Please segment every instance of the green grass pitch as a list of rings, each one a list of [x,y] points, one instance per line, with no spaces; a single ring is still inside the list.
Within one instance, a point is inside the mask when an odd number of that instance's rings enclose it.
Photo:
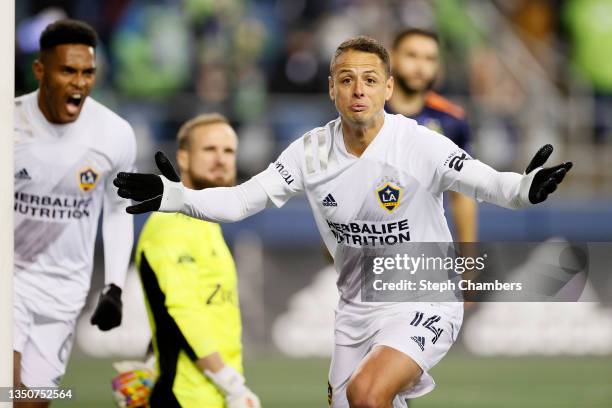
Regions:
[[[519,408],[612,408],[612,357],[553,357],[487,358],[470,356],[460,353],[450,353],[432,372],[438,387],[429,395],[416,399],[411,406],[419,408]],[[274,355],[267,358],[260,357],[246,362],[246,374],[250,387],[260,396],[264,408],[306,408],[327,407],[327,373],[329,361],[325,359],[294,360]],[[62,385],[74,389],[74,399],[70,401],[55,401],[53,408],[71,407],[100,408],[113,407],[110,392],[110,383],[113,373],[110,360],[95,360],[74,355]]]

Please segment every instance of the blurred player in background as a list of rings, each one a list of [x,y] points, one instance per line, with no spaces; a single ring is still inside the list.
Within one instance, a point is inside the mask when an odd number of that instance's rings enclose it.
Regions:
[[[394,91],[388,52],[376,40],[359,36],[339,44],[330,64],[329,95],[341,116],[325,125],[311,130],[294,142],[266,170],[239,186],[194,191],[183,186],[163,152],[156,153],[156,162],[163,175],[120,173],[114,181],[120,196],[143,201],[127,209],[131,214],[152,211],[179,212],[201,219],[227,222],[239,220],[254,214],[273,204],[280,207],[298,193],[305,192],[323,239],[333,257],[339,275],[337,283],[340,294],[335,323],[335,345],[329,376],[329,398],[332,407],[373,408],[406,407],[405,399],[425,395],[436,386],[428,371],[441,360],[456,339],[462,323],[464,305],[459,302],[393,302],[371,303],[361,297],[362,274],[372,271],[362,270],[364,251],[374,249],[388,254],[405,247],[400,244],[453,242],[443,213],[441,196],[445,190],[452,190],[505,207],[517,209],[544,201],[557,187],[571,167],[571,162],[548,168],[541,167],[553,151],[548,144],[537,153],[524,174],[498,172],[470,156],[449,139],[403,116],[385,113],[384,106]],[[168,231],[160,229],[158,235],[167,235]]]
[[[439,42],[436,34],[422,29],[411,28],[400,32],[395,36],[391,51],[392,70],[395,83],[393,94],[387,105],[387,112],[402,114],[415,120],[420,124],[446,136],[466,152],[470,153],[470,133],[463,109],[436,93],[432,89],[440,68]],[[450,191],[451,208],[455,230],[455,242],[477,242],[477,206],[476,201],[462,194]]]
[[[75,323],[85,303],[91,280],[94,245],[100,213],[103,209],[103,227],[105,271],[105,286],[91,321],[102,330],[109,330],[120,325],[122,316],[121,289],[124,283],[133,241],[132,215],[125,214],[126,200],[118,199],[112,181],[118,170],[133,167],[136,148],[133,130],[127,122],[89,96],[96,77],[95,49],[98,37],[91,27],[79,21],[62,20],[48,26],[40,37],[40,55],[32,66],[40,87],[34,92],[17,98],[15,102],[15,194],[14,345],[14,380],[16,386],[35,387],[58,387],[64,373],[73,344]],[[49,402],[15,403],[14,405],[44,407]]]
[[[218,224],[194,219],[182,214],[168,214],[156,213],[149,218],[139,239],[136,260],[146,297],[159,375],[151,395],[151,407],[163,407],[256,408],[260,406],[258,398],[245,386],[242,364],[241,325],[235,265]],[[185,123],[179,131],[177,158],[181,178],[188,188],[198,190],[214,187],[234,187],[236,179],[236,166],[237,136],[225,117],[218,114],[203,114]]]

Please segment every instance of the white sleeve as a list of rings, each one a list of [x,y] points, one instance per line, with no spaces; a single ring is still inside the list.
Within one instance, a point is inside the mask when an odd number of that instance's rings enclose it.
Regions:
[[[425,134],[427,147],[421,150],[427,153],[422,155],[422,178],[432,193],[437,194],[447,190],[459,192],[480,201],[486,201],[503,207],[515,209],[531,205],[528,198],[529,189],[535,172],[527,176],[511,172],[499,172],[487,165],[471,157],[449,139],[433,131],[419,127],[419,131]]]
[[[499,172],[487,165],[477,160],[470,160],[465,162],[463,167],[451,185],[450,189],[474,198],[480,201],[486,201],[507,208],[516,209],[525,207],[531,205],[528,196],[529,190],[534,174],[526,175],[510,172]]]
[[[121,147],[119,154],[113,169],[113,173],[106,176],[103,209],[103,222],[102,229],[104,249],[105,275],[105,285],[112,283],[122,288],[124,285],[130,259],[133,243],[133,217],[124,210],[129,204],[128,200],[120,198],[116,192],[117,188],[111,183],[118,171],[133,171],[136,153],[135,137],[130,126],[125,133],[125,140]]]
[[[243,184],[233,187],[210,188],[202,190],[193,190],[185,188],[179,183],[174,183],[162,177],[164,184],[165,196],[169,198],[169,203],[163,202],[160,211],[172,212],[180,208],[180,212],[186,215],[203,220],[224,223],[238,221],[255,214],[270,206],[270,204],[280,207],[293,196],[303,190],[300,152],[303,151],[302,146],[303,140],[300,138],[291,144],[286,150],[281,153],[280,157],[265,170]],[[175,196],[180,204],[176,207],[174,200]]]
[[[208,188],[203,190],[198,190],[184,189],[184,204],[181,210],[183,214],[196,218],[208,221],[224,223],[238,221],[255,214],[266,208],[269,202],[268,196],[263,188],[254,177],[246,182],[237,186],[231,187]]]
[[[276,207],[281,207],[292,197],[304,190],[302,171],[303,155],[303,138],[299,138],[284,150],[276,161],[268,166],[268,168],[254,177],[265,191],[272,202]]]
[[[414,174],[421,184],[433,194],[438,195],[450,188],[465,162],[472,159],[467,153],[448,138],[423,126],[417,126],[406,131],[413,131],[413,136],[407,146],[405,157],[405,162],[408,167],[411,174]]]

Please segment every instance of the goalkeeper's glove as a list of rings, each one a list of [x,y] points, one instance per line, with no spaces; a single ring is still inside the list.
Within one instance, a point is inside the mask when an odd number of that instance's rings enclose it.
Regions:
[[[521,199],[532,204],[537,204],[546,200],[549,194],[555,191],[564,178],[566,174],[572,167],[572,162],[567,162],[548,168],[542,167],[553,151],[553,146],[549,144],[545,144],[535,155],[527,167],[520,187],[521,191]]]
[[[121,408],[148,408],[150,395],[152,391],[156,377],[155,371],[149,363],[137,361],[120,361],[112,364],[119,374],[112,379],[113,398],[117,406]]]
[[[111,283],[105,287],[99,298],[98,304],[91,318],[91,325],[97,325],[101,331],[108,331],[120,325],[122,318],[122,303],[121,299],[122,289]]]
[[[157,166],[161,172],[161,175],[123,172],[118,173],[113,183],[118,189],[118,195],[123,198],[131,199],[136,201],[140,201],[140,203],[127,207],[126,211],[131,214],[138,214],[152,211],[173,212],[177,212],[182,209],[184,201],[184,187],[178,175],[170,162],[163,152],[158,151],[155,155],[155,161]]]
[[[226,364],[222,369],[214,373],[205,369],[205,374],[221,392],[225,397],[227,408],[261,408],[261,404],[258,397],[245,385],[245,378],[237,371]]]

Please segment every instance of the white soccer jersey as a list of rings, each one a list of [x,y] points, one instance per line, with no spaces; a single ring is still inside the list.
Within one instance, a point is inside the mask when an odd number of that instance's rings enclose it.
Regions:
[[[23,297],[31,300],[34,310],[46,316],[73,318],[82,309],[90,283],[93,260],[93,252],[99,216],[103,205],[106,213],[116,207],[124,207],[126,200],[117,198],[112,181],[116,172],[132,169],[135,158],[135,138],[130,124],[89,96],[86,100],[79,117],[75,122],[63,125],[55,125],[47,121],[38,107],[38,91],[16,98],[15,105],[14,159],[15,179],[14,211],[15,217],[15,290]],[[124,222],[132,222],[131,216],[125,214]],[[106,268],[119,268],[106,262]],[[105,244],[114,237],[105,237]],[[129,248],[123,250],[129,258]],[[113,249],[105,247],[105,253]]]
[[[455,183],[465,160],[471,158],[448,138],[421,126],[404,116],[385,113],[384,125],[360,158],[348,153],[344,143],[340,118],[309,132],[291,144],[267,170],[255,176],[275,205],[280,207],[292,196],[305,190],[321,235],[335,262],[338,278],[337,283],[341,298],[336,322],[337,342],[350,344],[364,339],[376,323],[376,311],[408,308],[407,304],[376,304],[360,302],[361,265],[364,248],[390,247],[409,242],[453,242],[445,217],[442,202],[443,192]]]

